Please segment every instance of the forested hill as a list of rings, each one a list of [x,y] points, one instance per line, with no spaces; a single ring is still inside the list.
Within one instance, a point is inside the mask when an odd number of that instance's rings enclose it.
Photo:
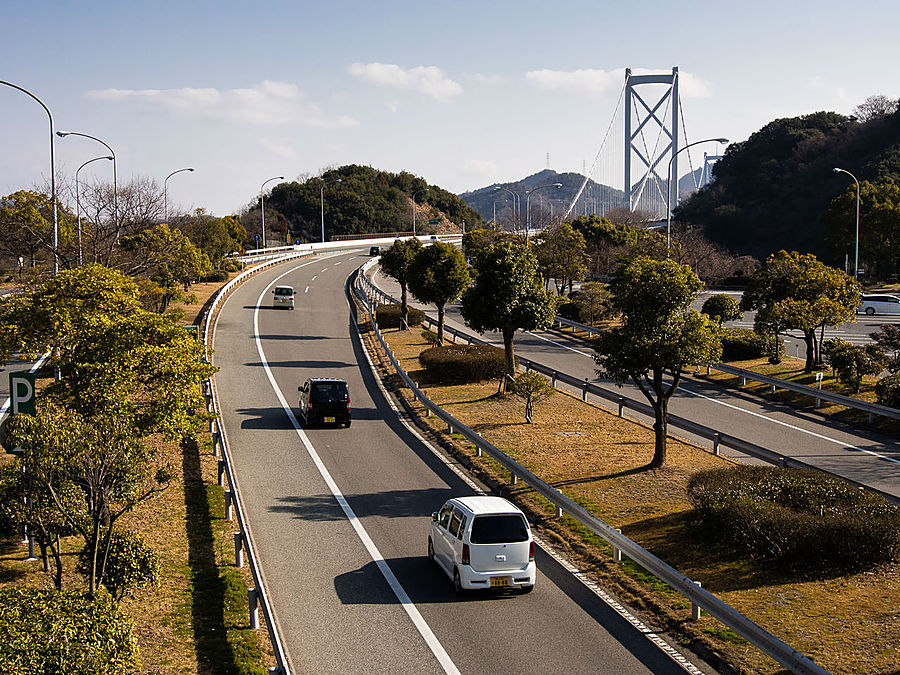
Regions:
[[[843,267],[843,251],[827,252],[822,215],[836,197],[851,188],[855,196],[855,185],[848,175],[834,173],[834,166],[852,172],[862,182],[888,177],[900,180],[900,112],[877,115],[864,122],[832,112],[819,112],[799,117],[774,120],[743,142],[731,145],[714,169],[715,181],[682,203],[675,213],[676,220],[704,226],[706,237],[730,250],[762,259],[780,249],[811,252]]]
[[[335,235],[412,231],[412,198],[416,203],[416,230],[423,232],[458,227],[461,231],[463,220],[468,228],[482,225],[482,217],[454,194],[434,185],[430,185],[423,179],[407,172],[395,174],[360,165],[348,165],[324,172],[321,177],[310,178],[302,182],[293,181],[277,184],[265,201],[267,231],[287,233],[291,239],[305,242],[321,240],[322,208],[323,202],[326,239],[330,241]],[[439,227],[429,226],[430,219],[439,220]],[[258,202],[248,215],[260,212]]]

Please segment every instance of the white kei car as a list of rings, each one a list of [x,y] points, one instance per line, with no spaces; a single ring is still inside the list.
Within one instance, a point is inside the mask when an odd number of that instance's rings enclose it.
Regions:
[[[452,579],[457,592],[470,589],[514,589],[526,594],[533,590],[536,578],[536,568],[534,560],[534,542],[528,522],[520,509],[504,498],[491,496],[455,497],[447,501],[438,512],[432,514],[428,537],[428,556]]]

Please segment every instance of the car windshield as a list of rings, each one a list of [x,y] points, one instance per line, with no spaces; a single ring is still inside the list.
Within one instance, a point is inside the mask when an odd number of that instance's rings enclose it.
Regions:
[[[472,544],[486,544],[523,542],[528,540],[528,528],[526,522],[522,516],[517,514],[505,514],[503,515],[490,515],[476,516],[472,524],[471,540]]]
[[[347,391],[346,384],[342,382],[317,382],[312,385],[310,397],[314,401],[320,402],[340,400],[347,400]]]

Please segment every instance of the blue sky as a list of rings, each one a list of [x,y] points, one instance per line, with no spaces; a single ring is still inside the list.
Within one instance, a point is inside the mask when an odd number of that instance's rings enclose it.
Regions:
[[[290,2],[48,1],[4,2],[0,63],[0,78],[31,90],[51,108],[56,128],[102,137],[116,151],[120,183],[138,175],[161,181],[173,170],[189,166],[197,169],[168,181],[169,203],[182,208],[203,207],[219,216],[235,212],[254,198],[264,180],[280,174],[292,179],[353,162],[391,171],[408,170],[455,193],[521,178],[549,166],[558,171],[579,171],[593,160],[616,108],[625,67],[659,73],[680,67],[684,118],[689,140],[721,136],[740,142],[773,118],[829,109],[847,113],[873,93],[897,97],[900,11],[895,2],[691,2],[610,3],[562,0],[555,2]],[[42,184],[49,176],[48,119],[39,106],[22,93],[0,85],[0,195]],[[82,162],[106,152],[101,145],[71,136],[56,142],[57,169],[71,177]],[[84,169],[82,179],[112,173],[104,161]]]

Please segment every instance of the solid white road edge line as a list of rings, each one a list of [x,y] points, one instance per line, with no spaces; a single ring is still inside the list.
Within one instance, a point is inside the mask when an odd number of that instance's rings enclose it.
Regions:
[[[663,638],[649,628],[624,605],[610,595],[600,586],[594,582],[561,553],[557,551],[537,535],[533,535],[536,544],[578,580],[600,600],[627,621],[667,655],[692,675],[703,675],[703,671],[691,662]],[[397,407],[392,396],[388,393],[374,364],[357,326],[357,331],[366,358],[379,389],[400,422],[437,458],[479,495],[485,494],[484,490],[461,468],[421,435],[415,425],[410,422],[407,415]]]
[[[359,520],[304,432],[278,385],[270,368],[260,341],[258,319],[262,298],[277,281],[304,265],[299,265],[276,277],[269,285],[265,287],[258,298],[253,321],[254,337],[259,357],[273,390],[310,457],[350,523],[402,606],[447,675],[459,675],[459,671],[388,565],[364,527]]]

